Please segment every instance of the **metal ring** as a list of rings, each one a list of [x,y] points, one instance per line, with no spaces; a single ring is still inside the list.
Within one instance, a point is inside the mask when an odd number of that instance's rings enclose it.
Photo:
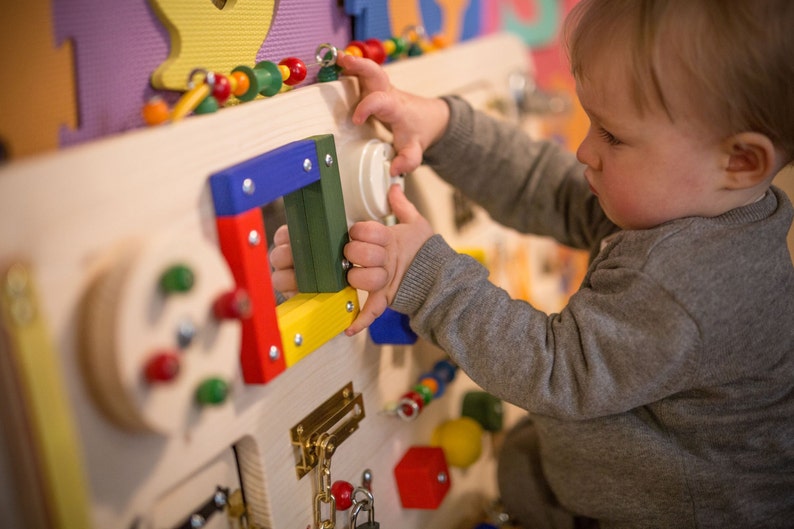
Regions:
[[[422,40],[426,38],[426,31],[424,27],[420,25],[409,25],[403,30],[402,37],[408,42],[412,42],[409,37],[411,32],[415,33],[417,41]]]
[[[360,503],[364,504],[363,509],[369,511],[372,507],[374,503],[374,496],[372,492],[363,487],[356,487],[353,492],[352,496],[352,500],[355,505]],[[356,493],[362,493],[366,499],[360,501],[356,499]]]
[[[316,50],[315,57],[318,64],[323,67],[327,67],[335,65],[337,61],[338,57],[338,49],[330,43],[323,43],[318,46]],[[329,51],[331,54],[331,59],[326,59],[326,56]]]
[[[196,74],[204,74],[204,82],[209,85],[211,89],[214,89],[215,81],[215,76],[214,72],[207,70],[203,68],[195,68],[188,74],[188,80],[187,85],[188,89],[192,89],[195,85],[193,79]]]
[[[396,413],[400,418],[406,421],[411,421],[415,419],[419,414],[421,410],[419,406],[416,402],[411,399],[407,398],[402,398],[398,403]],[[412,410],[412,414],[406,414],[403,410],[403,406],[409,406]]]

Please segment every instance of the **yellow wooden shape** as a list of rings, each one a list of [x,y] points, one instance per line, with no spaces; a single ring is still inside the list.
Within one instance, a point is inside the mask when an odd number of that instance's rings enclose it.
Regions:
[[[159,89],[186,90],[190,72],[197,67],[226,74],[239,65],[254,66],[256,55],[269,31],[274,16],[276,0],[230,0],[213,2],[208,0],[203,1],[189,0],[150,0],[153,9],[170,34],[171,40],[170,56],[157,68],[152,77],[153,86]]]
[[[282,339],[286,364],[288,368],[346,329],[352,323],[359,311],[357,292],[353,287],[346,287],[338,292],[332,293],[307,293],[299,294],[278,306],[277,311],[280,332]]]
[[[66,41],[59,45],[52,39],[54,34],[52,4],[51,0],[33,0],[25,2],[12,2],[4,4],[0,20],[0,85],[0,140],[5,146],[10,158],[17,158],[59,148],[59,131],[63,124],[73,130],[77,125],[77,115],[73,50],[71,41]]]
[[[63,371],[58,364],[57,355],[38,306],[37,296],[29,269],[22,264],[14,264],[8,268],[2,279],[2,294],[0,298],[0,321],[8,337],[10,361],[14,368],[27,416],[21,419],[30,427],[27,449],[33,451],[32,457],[22,453],[19,457],[30,458],[39,477],[40,495],[33,491],[23,491],[27,496],[44,498],[46,504],[39,506],[48,516],[47,526],[58,529],[81,528],[89,527],[87,487],[82,465],[82,455],[78,448],[77,435],[61,375]],[[22,436],[27,432],[17,432]]]

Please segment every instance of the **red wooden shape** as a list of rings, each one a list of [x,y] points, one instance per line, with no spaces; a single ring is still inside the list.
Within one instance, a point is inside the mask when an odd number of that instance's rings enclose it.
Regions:
[[[412,446],[404,455],[394,469],[394,473],[403,508],[424,509],[435,509],[441,504],[451,485],[451,480],[448,467],[444,453],[440,447],[418,446]]]
[[[251,311],[250,317],[242,320],[242,335],[240,356],[243,379],[247,384],[259,384],[268,382],[286,369],[282,343],[277,320],[275,296],[272,286],[263,218],[259,207],[233,216],[216,217],[216,222],[221,250],[232,272],[238,288],[245,290],[250,297]]]

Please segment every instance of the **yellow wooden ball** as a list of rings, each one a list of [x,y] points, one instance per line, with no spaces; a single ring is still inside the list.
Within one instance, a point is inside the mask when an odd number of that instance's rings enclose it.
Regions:
[[[482,452],[482,436],[483,430],[480,424],[470,417],[462,417],[457,419],[449,420],[442,423],[434,430],[431,440],[432,446],[440,446],[444,451],[448,465],[466,469],[479,458]]]

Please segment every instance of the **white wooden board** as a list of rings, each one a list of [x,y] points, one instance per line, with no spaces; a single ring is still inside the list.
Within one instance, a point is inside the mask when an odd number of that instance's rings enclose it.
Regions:
[[[162,127],[137,131],[0,168],[0,269],[22,261],[30,267],[44,321],[54,347],[56,371],[64,387],[64,402],[76,431],[76,459],[85,477],[88,516],[94,529],[168,528],[211,495],[205,484],[228,479],[231,488],[239,487],[238,471],[242,473],[252,517],[260,527],[278,529],[313,527],[314,472],[298,481],[289,429],[350,380],[364,398],[366,417],[332,457],[332,479],[360,483],[363,469],[371,469],[378,520],[383,528],[470,527],[484,505],[496,496],[491,438],[486,435],[482,459],[466,470],[452,469],[452,489],[437,511],[402,509],[396,489],[392,469],[411,445],[428,445],[433,429],[444,420],[459,417],[462,394],[476,387],[461,374],[443,398],[431,403],[415,422],[407,423],[380,411],[399,397],[444,354],[427,346],[375,346],[364,333],[350,339],[341,334],[266,385],[244,385],[236,361],[239,332],[234,323],[224,323],[214,336],[197,347],[231,377],[231,396],[221,407],[188,414],[175,397],[159,403],[139,402],[144,414],[158,425],[158,432],[130,432],[107,418],[101,407],[115,404],[94,399],[81,366],[81,339],[93,323],[83,313],[89,288],[103,271],[128,264],[137,276],[154,276],[167,265],[169,252],[186,252],[204,271],[212,291],[227,289],[232,283],[219,256],[208,177],[215,172],[297,140],[320,134],[333,134],[340,155],[354,142],[384,134],[371,126],[354,127],[348,118],[357,99],[357,83],[347,80],[315,85]],[[457,92],[481,105],[485,100],[508,97],[508,74],[529,71],[527,52],[517,38],[499,34],[387,66],[394,84],[430,96]],[[19,489],[24,480],[13,472],[16,456],[5,453],[0,460],[1,507],[14,528],[31,519],[30,507],[44,502],[32,491]],[[144,294],[134,289],[120,293],[98,310],[123,310],[127,334],[120,351],[146,347],[156,330],[152,322],[132,308]],[[212,299],[207,292],[183,303],[183,308],[201,318]],[[0,450],[13,446],[23,433],[6,422]],[[11,343],[0,339],[0,357],[9,360]],[[21,397],[11,398],[7,384],[0,393],[12,407]],[[348,524],[345,512],[338,517],[338,527]],[[236,447],[239,469],[234,469],[232,447]],[[15,377],[6,361],[3,376]],[[135,261],[125,257],[132,247]]]

